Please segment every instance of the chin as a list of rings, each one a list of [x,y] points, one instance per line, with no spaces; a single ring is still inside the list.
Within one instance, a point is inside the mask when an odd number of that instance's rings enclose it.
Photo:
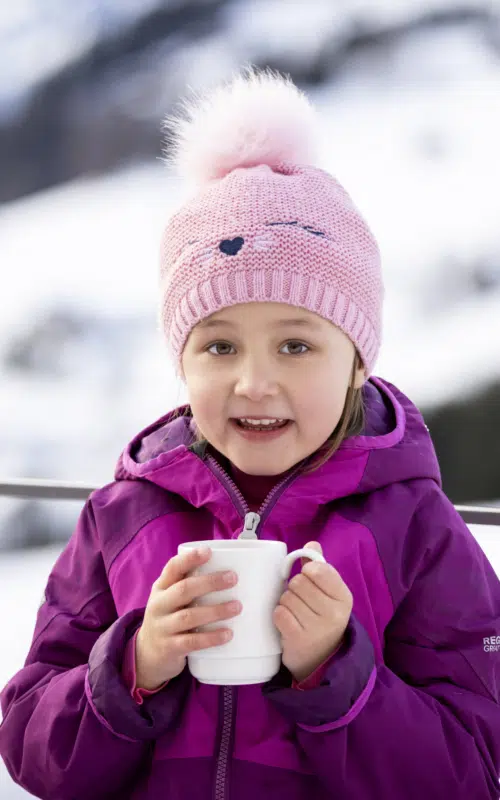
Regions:
[[[282,472],[286,471],[287,467],[276,469],[272,469],[268,466],[263,468],[243,467],[239,467],[240,470],[250,475],[262,477],[270,477],[281,474]]]
[[[268,459],[259,463],[258,459],[244,459],[232,458],[229,456],[230,459],[237,468],[246,474],[258,476],[267,476],[269,477],[280,474],[288,470],[296,462],[290,461],[288,459],[280,464],[270,464]]]

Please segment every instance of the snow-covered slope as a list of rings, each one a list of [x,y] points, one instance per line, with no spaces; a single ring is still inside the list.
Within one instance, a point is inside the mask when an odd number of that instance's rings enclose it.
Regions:
[[[162,0],[86,0],[75,3],[68,3],[63,0],[44,0],[43,5],[37,0],[21,0],[15,3],[5,3],[0,8],[0,50],[2,54],[2,69],[0,79],[0,118],[16,113],[38,86],[67,66],[80,58],[99,42],[118,35],[152,10],[163,4]]]
[[[497,379],[500,306],[499,161],[496,148],[500,137],[500,62],[476,25],[457,24],[416,31],[373,53],[358,51],[333,79],[311,92],[323,120],[322,164],[342,181],[370,223],[381,245],[387,289],[384,340],[376,372],[397,384],[422,407],[429,410],[454,397],[472,395]],[[0,268],[3,279],[0,324],[0,474],[104,483],[111,479],[116,458],[127,440],[140,428],[187,398],[175,381],[156,323],[158,250],[163,222],[183,196],[182,189],[162,165],[149,163],[95,179],[83,179],[0,207]],[[255,53],[264,19],[269,48],[284,6],[241,1],[226,5],[232,56]],[[203,44],[206,61],[191,60],[193,72],[180,70],[176,79],[197,87],[227,65],[220,36],[208,36]],[[310,2],[310,17],[306,23],[292,2],[281,41],[292,44],[301,26],[305,35],[325,22],[325,2]],[[20,501],[0,499],[0,539],[17,538],[17,529],[6,521],[23,505]],[[343,3],[334,24],[370,17],[371,2]],[[408,1],[380,6],[381,19],[396,24],[399,15],[415,13],[415,5]],[[179,60],[187,70],[186,51],[180,47]],[[121,4],[132,16],[139,4]],[[451,5],[437,0],[432,7],[438,10]],[[41,505],[31,516],[42,520]],[[56,504],[44,504],[50,516]],[[157,107],[158,129],[163,111]],[[29,0],[22,7],[29,18]],[[100,15],[108,7],[99,3]]]
[[[98,43],[116,39],[154,11],[162,7],[169,11],[184,7],[192,7],[194,17],[198,8],[202,9],[204,0],[169,0],[168,5],[161,0],[83,0],[70,4],[64,0],[19,0],[15,3],[4,3],[0,9],[0,48],[3,68],[0,78],[0,117],[14,112],[38,86],[89,51]],[[375,0],[351,0],[332,6],[331,0],[311,0],[304,4],[291,0],[226,0],[224,16],[230,36],[226,36],[226,47],[240,52],[244,58],[256,59],[262,56],[269,59],[289,53],[300,62],[330,38],[341,40],[354,29],[375,31],[404,24],[421,18],[430,13],[437,15],[461,10],[492,12],[491,0]]]
[[[0,213],[0,264],[9,278],[4,287],[4,308],[0,323],[0,370],[4,370],[6,390],[0,395],[0,424],[5,427],[2,469],[8,469],[21,441],[67,442],[64,464],[44,461],[40,474],[89,480],[103,475],[94,453],[89,461],[78,441],[84,429],[88,441],[110,445],[108,471],[120,437],[177,402],[179,395],[156,325],[158,247],[164,221],[184,195],[163,165],[130,169],[103,179],[79,181],[6,206]],[[419,404],[430,407],[463,392],[473,392],[490,381],[500,365],[496,355],[500,331],[500,236],[498,231],[500,164],[495,152],[500,133],[500,70],[491,71],[482,81],[464,79],[459,87],[416,87],[403,92],[378,87],[376,93],[356,87],[324,88],[315,95],[324,123],[321,163],[344,183],[374,229],[382,248],[387,292],[384,341],[376,372],[401,385]],[[75,317],[79,330],[53,349],[52,361],[59,374],[52,377],[41,357],[38,370],[5,369],[14,344],[56,311]],[[430,156],[425,144],[431,137],[443,147],[440,155]],[[122,386],[117,404],[115,387]]]

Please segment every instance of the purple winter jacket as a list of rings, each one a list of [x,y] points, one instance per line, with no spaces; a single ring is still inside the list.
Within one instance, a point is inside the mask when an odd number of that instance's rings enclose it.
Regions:
[[[303,691],[291,688],[291,675],[284,667],[267,685],[220,687],[199,684],[186,670],[139,706],[121,678],[122,658],[127,643],[140,624],[152,584],[182,541],[238,537],[248,508],[240,492],[203,443],[192,445],[190,419],[167,414],[136,437],[121,455],[113,483],[91,493],[72,538],[52,569],[26,664],[3,690],[0,751],[14,780],[38,797],[53,800],[98,800],[104,798],[143,800],[394,800],[480,800],[500,797],[500,583],[485,555],[442,490],[434,448],[419,411],[397,388],[374,377],[363,388],[368,420],[363,435],[345,441],[338,452],[316,472],[303,476],[303,462],[275,487],[262,505],[257,533],[261,538],[285,541],[290,551],[315,538],[350,588],[355,600],[343,647],[330,661],[320,687]]]

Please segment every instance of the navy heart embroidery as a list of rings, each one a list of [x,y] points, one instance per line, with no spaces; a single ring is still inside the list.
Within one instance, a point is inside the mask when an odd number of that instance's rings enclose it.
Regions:
[[[219,249],[224,253],[228,255],[236,255],[244,244],[244,239],[241,237],[237,237],[231,240],[227,239],[221,241],[219,245]]]

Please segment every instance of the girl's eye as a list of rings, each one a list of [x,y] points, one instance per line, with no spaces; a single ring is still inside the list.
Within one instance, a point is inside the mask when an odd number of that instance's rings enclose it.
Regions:
[[[213,348],[226,347],[231,347],[231,345],[227,343],[223,342],[217,342],[210,345],[207,349],[207,351],[214,355],[228,355],[227,351],[222,353],[220,352],[212,352]],[[294,348],[299,347],[306,348],[307,352],[310,348],[302,342],[294,341],[290,341],[285,344],[284,347],[290,347]],[[289,355],[303,355],[304,351],[300,352],[293,352]]]
[[[285,347],[292,346],[292,348],[299,347],[305,347],[307,352],[310,348],[302,342],[295,341],[291,341],[289,342],[288,342],[284,345]],[[304,351],[300,353],[296,352],[290,354],[293,355],[302,355]]]
[[[230,347],[232,346],[227,343],[223,342],[216,342],[209,346],[207,349],[208,352],[211,352],[214,347],[216,348],[221,346],[224,347]],[[223,353],[217,352],[219,353],[211,353],[214,355],[225,355],[228,353]]]

